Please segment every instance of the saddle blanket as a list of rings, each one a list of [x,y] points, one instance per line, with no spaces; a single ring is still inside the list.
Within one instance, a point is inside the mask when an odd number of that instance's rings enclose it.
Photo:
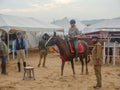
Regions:
[[[80,43],[78,43],[78,51],[79,53],[83,53],[84,52],[84,48],[82,44]],[[73,47],[71,42],[68,42],[68,43],[70,50],[71,53],[75,53],[75,51]]]

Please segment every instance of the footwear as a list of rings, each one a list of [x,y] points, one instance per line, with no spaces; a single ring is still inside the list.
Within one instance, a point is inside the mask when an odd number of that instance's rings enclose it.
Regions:
[[[6,64],[2,65],[4,64],[1,65],[2,69],[2,72],[1,73],[5,75],[9,74],[6,72]]]
[[[1,63],[1,75],[3,72],[3,65]]]
[[[97,86],[94,86],[92,87],[96,89],[101,88],[101,85],[95,85]]]
[[[23,62],[23,66],[26,67],[26,62]]]
[[[22,71],[21,70],[20,66],[20,62],[17,63],[18,67],[18,72]]]

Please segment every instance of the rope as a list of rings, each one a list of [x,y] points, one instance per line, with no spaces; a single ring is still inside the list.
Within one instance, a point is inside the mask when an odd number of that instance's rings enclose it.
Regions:
[[[60,57],[64,62],[69,61],[65,59],[63,55],[60,54]],[[58,49],[57,51],[54,47],[51,48],[57,53],[59,53]]]

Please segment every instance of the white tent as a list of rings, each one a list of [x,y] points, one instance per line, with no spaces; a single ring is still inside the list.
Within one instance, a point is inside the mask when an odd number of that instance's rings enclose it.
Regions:
[[[18,31],[18,30],[28,32],[35,32],[33,33],[40,32],[48,32],[59,31],[64,32],[64,29],[62,27],[46,23],[41,22],[33,18],[23,17],[18,16],[6,15],[0,14],[0,31],[2,30],[8,33],[8,49],[9,47],[9,33],[11,30]],[[35,41],[33,38],[33,36],[27,38],[30,38],[30,40],[34,40]],[[34,43],[33,41],[32,44]],[[29,34],[28,36],[30,36]]]
[[[58,25],[64,27],[65,33],[66,34],[68,34],[68,31],[70,27],[70,23],[69,23],[71,19],[66,17],[60,20],[57,20],[53,22],[52,23],[56,25]],[[83,24],[79,21],[80,20],[75,19],[76,23],[76,27],[81,31],[83,31],[83,29],[87,26]]]
[[[36,34],[36,32],[51,32],[55,31],[64,32],[64,29],[61,27],[56,25],[50,24],[43,22],[42,22],[38,20],[33,18],[23,17],[18,16],[6,15],[0,14],[0,29],[6,31],[8,33],[10,33],[8,32],[12,30],[16,31],[21,30],[19,31],[24,31],[28,33],[28,32],[30,33],[26,35],[28,36],[27,37],[28,39],[33,41],[36,38],[34,34],[34,36],[34,37],[31,35],[30,34],[31,32],[33,35],[33,33]],[[32,41],[31,45],[29,44],[27,44],[31,46],[30,47],[36,46],[32,44],[34,43]]]
[[[120,31],[120,19],[111,19],[109,20],[105,20],[90,26],[85,28],[84,31],[84,33],[88,33],[102,31],[109,31],[107,32],[111,31],[109,32],[116,31]]]
[[[41,22],[36,20],[36,19],[24,17],[15,16],[7,15],[0,14],[0,29],[4,29],[7,33],[8,32],[12,29],[21,30],[29,32],[27,31],[34,31],[45,32],[48,31],[46,32],[60,31],[64,31],[63,28],[58,26],[46,23]]]
[[[38,43],[36,39],[36,36],[35,36],[30,33],[26,33],[26,39],[28,48],[34,48],[38,46]]]

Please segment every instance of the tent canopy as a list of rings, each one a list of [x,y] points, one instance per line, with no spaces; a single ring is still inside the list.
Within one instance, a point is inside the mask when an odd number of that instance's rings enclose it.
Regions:
[[[108,20],[105,20],[90,26],[84,29],[84,33],[88,33],[100,31],[111,31],[109,32],[116,31],[120,31],[120,19],[112,19]]]
[[[70,27],[70,23],[69,23],[71,19],[66,17],[60,20],[57,20],[53,22],[52,23],[59,26],[64,27],[65,33],[66,34],[67,34]],[[76,23],[76,27],[81,31],[87,26],[83,24],[79,21],[80,20],[75,19]]]
[[[64,29],[63,28],[59,26],[46,23],[44,23],[40,21],[33,18],[24,17],[16,16],[6,15],[0,14],[0,29],[4,29],[7,33],[8,32],[12,29],[20,30],[30,32],[30,31],[37,32],[45,32],[48,31],[46,32],[60,31],[64,32]]]

